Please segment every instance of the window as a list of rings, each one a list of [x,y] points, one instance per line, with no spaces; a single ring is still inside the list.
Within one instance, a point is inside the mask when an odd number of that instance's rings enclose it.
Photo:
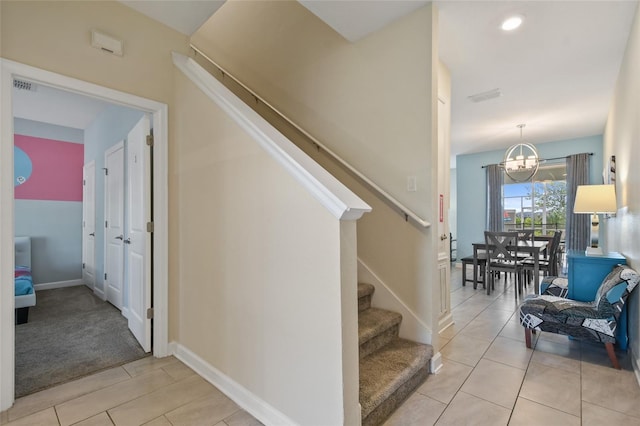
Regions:
[[[552,235],[557,229],[564,232],[566,221],[566,167],[564,162],[560,163],[541,166],[531,182],[517,183],[512,181],[505,174],[505,183],[503,188],[504,230],[509,231],[517,229],[535,229],[537,235]]]

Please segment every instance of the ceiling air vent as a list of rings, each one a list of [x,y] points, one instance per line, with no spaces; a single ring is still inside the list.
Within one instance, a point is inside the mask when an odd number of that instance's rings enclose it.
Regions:
[[[488,91],[468,96],[468,99],[472,102],[476,103],[481,102],[492,99],[502,96],[502,94],[499,88],[498,88]]]
[[[34,83],[22,80],[16,79],[14,79],[13,82],[14,88],[18,89],[19,90],[24,90],[31,91],[35,92],[37,87]]]

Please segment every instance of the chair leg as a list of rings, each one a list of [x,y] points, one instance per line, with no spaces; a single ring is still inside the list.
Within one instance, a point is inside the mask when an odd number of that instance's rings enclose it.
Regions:
[[[466,286],[466,271],[467,265],[463,260],[462,265],[462,285],[463,287]]]
[[[621,369],[614,351],[613,343],[609,342],[604,344],[606,345],[605,346],[609,357],[614,368],[619,370]]]
[[[526,345],[527,348],[531,349],[531,329],[530,329],[526,327],[524,329],[525,333],[525,337]]]

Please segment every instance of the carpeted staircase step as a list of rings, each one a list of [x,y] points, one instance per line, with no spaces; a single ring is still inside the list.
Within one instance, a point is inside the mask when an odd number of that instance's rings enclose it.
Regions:
[[[403,339],[397,338],[368,356],[360,360],[360,402],[362,409],[362,426],[368,426],[379,425],[423,382],[429,373],[429,362],[433,355],[433,348],[429,345],[421,344]]]
[[[372,296],[376,288],[373,285],[365,283],[358,283],[358,312],[361,312],[371,307],[371,302]]]
[[[359,313],[358,318],[359,351],[361,359],[365,357],[382,347],[398,336],[400,323],[402,319],[401,314],[376,308],[370,308]]]

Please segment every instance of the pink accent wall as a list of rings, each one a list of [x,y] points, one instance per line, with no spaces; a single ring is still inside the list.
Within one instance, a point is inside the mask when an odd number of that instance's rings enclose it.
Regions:
[[[70,201],[82,201],[82,178],[84,159],[84,145],[15,134],[14,139],[15,145],[26,153],[32,161],[32,175],[23,183],[15,187],[15,199]]]

